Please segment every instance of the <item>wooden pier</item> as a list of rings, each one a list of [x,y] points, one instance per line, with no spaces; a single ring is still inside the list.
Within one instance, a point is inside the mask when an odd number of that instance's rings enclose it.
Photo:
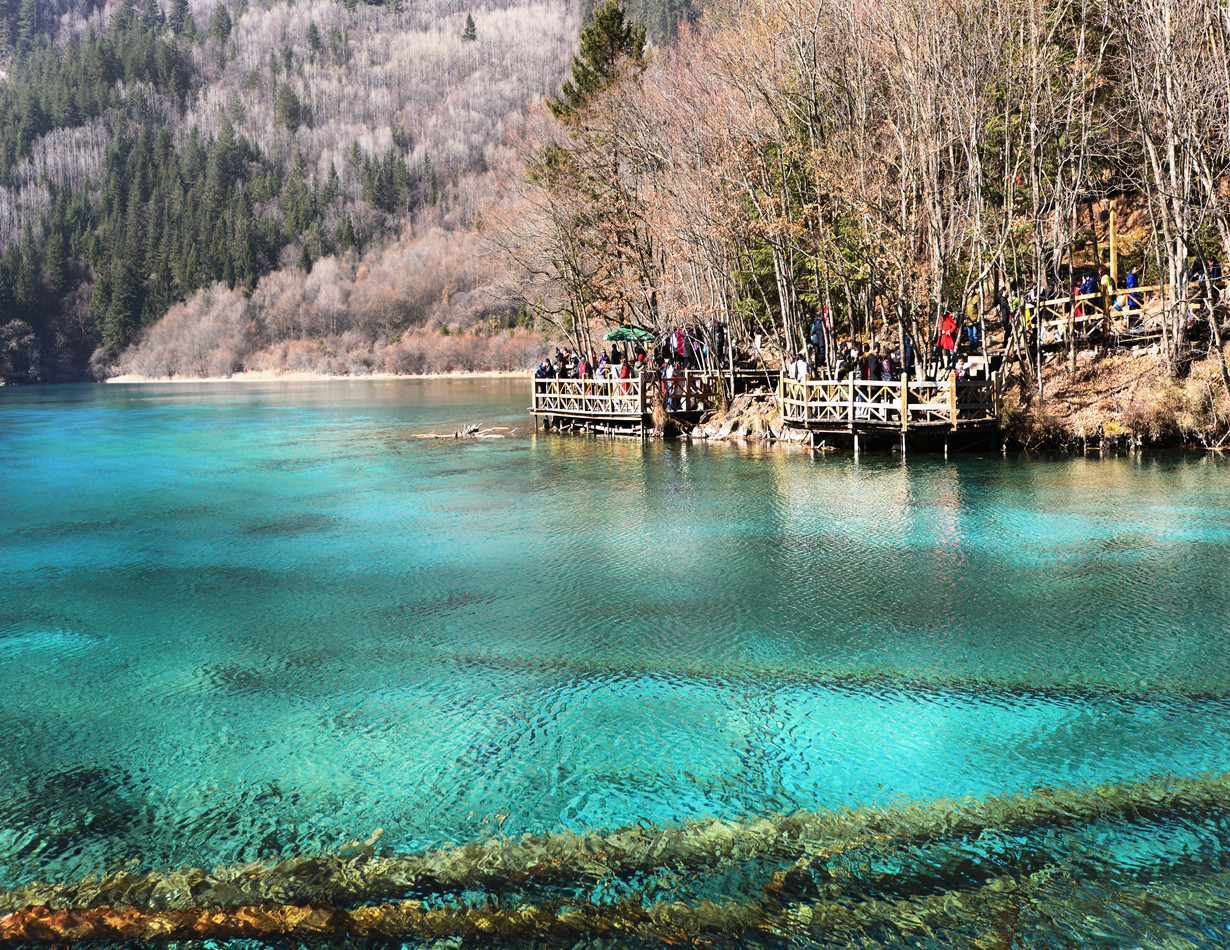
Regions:
[[[584,430],[599,432],[642,435],[653,428],[652,414],[654,403],[653,387],[657,387],[669,415],[683,423],[695,423],[705,413],[719,407],[719,381],[714,373],[685,372],[671,379],[663,380],[655,372],[628,379],[582,379],[558,378],[534,379],[531,412],[547,429]]]
[[[857,450],[859,435],[884,444],[908,437],[945,440],[953,434],[976,435],[997,427],[1000,402],[1000,380],[997,373],[988,378],[959,380],[953,375],[937,381],[904,379],[892,381],[869,381],[850,379],[780,379],[778,395],[784,423],[811,431],[815,435],[852,437]]]

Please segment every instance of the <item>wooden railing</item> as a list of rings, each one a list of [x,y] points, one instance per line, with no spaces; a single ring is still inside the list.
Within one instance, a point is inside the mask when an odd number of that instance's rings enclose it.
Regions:
[[[1070,333],[1078,337],[1089,336],[1095,329],[1107,335],[1139,332],[1157,328],[1162,314],[1178,303],[1165,285],[1152,285],[1133,288],[1122,288],[1105,295],[1100,289],[1088,294],[1077,294],[1025,305],[1021,320],[1026,331],[1032,331],[1034,320],[1038,318],[1042,343],[1065,341]],[[1209,281],[1196,281],[1189,284],[1187,302],[1189,312],[1195,314],[1203,304],[1205,295],[1211,293],[1221,296],[1226,293],[1227,277]]]
[[[685,372],[671,379],[660,380],[655,373],[627,379],[580,379],[560,378],[534,379],[531,413],[567,417],[637,419],[644,417],[652,408],[648,387],[659,384],[669,412],[693,413],[713,409],[718,406],[718,380],[715,374]]]
[[[796,380],[781,376],[779,394],[784,421],[805,427],[854,427],[862,425],[881,427],[899,427],[905,432],[911,425],[948,425],[954,428],[964,424],[988,422],[996,418],[999,399],[999,379],[994,373],[990,379],[958,380],[953,376],[939,381],[915,380],[878,381],[818,379]]]
[[[531,412],[538,414],[584,417],[640,418],[646,413],[646,394],[641,378],[634,377],[629,379],[576,379],[560,378],[534,379]]]
[[[687,371],[670,379],[662,379],[660,383],[668,412],[681,412],[685,413],[709,411],[717,408],[719,401],[719,383],[717,374]]]

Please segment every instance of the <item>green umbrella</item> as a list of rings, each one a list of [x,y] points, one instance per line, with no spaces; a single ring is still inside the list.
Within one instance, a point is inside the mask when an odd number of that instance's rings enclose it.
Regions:
[[[620,327],[606,333],[603,337],[604,341],[631,341],[653,343],[657,340],[652,333],[638,328]]]

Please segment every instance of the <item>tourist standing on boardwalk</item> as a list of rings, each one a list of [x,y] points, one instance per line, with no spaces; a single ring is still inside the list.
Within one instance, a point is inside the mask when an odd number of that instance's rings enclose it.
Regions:
[[[894,362],[891,350],[885,351],[881,359],[881,378],[886,381],[896,381],[898,378],[897,368]]]
[[[900,366],[901,372],[910,376],[914,376],[914,347],[912,339],[908,334],[904,334],[902,339],[900,357]]]
[[[819,368],[826,365],[827,361],[826,329],[823,316],[818,313],[813,321],[811,337],[811,341],[813,348],[813,364],[819,373]]]
[[[1117,289],[1115,281],[1106,265],[1101,265],[1100,269],[1099,287],[1102,297],[1100,302],[1102,311],[1105,316],[1109,316],[1111,302]]]
[[[1001,287],[996,290],[995,305],[997,314],[1003,330],[1004,338],[1004,345],[1006,350],[1012,331],[1012,314],[1013,308],[1005,289]]]
[[[671,359],[668,357],[665,361],[662,370],[662,389],[663,393],[666,398],[666,407],[668,411],[677,411],[677,402],[675,398],[675,382],[676,370]]]
[[[982,314],[982,297],[980,289],[974,289],[967,300],[966,311],[966,331],[968,344],[971,352],[978,347],[979,333],[979,325]]]
[[[947,369],[951,364],[955,350],[956,342],[955,338],[958,327],[951,311],[946,311],[939,329],[939,352],[937,361],[942,369]]]
[[[678,363],[681,368],[686,367],[687,363],[687,353],[688,345],[685,333],[682,329],[676,329],[671,336],[671,347],[673,354],[673,361]]]
[[[1134,265],[1130,269],[1126,278],[1126,286],[1130,292],[1127,294],[1127,302],[1129,311],[1141,308],[1142,296],[1140,293],[1132,293],[1131,291],[1135,290],[1141,286],[1140,284],[1139,265]],[[1129,325],[1131,318],[1131,313],[1129,312]]]

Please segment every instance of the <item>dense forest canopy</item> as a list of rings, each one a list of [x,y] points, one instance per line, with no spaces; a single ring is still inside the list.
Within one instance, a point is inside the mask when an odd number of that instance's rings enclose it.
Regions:
[[[385,268],[382,253],[412,260],[420,236],[459,245],[444,252],[462,272],[450,281],[428,268],[421,293],[399,283],[386,287],[381,327],[410,328],[447,319],[424,310],[423,298],[445,299],[483,279],[466,234],[478,217],[490,166],[500,162],[508,132],[521,121],[527,104],[557,91],[575,47],[584,10],[579,0],[381,0],[0,0],[0,378],[49,380],[81,377],[90,359],[100,373],[174,306],[208,310],[217,285],[236,293],[234,307],[251,308],[261,279],[279,274],[302,283],[321,259],[335,260],[342,274]],[[676,0],[645,3],[664,38],[681,18]],[[290,326],[269,324],[269,345],[318,330],[311,314]],[[508,302],[475,303],[457,319],[467,323]],[[346,328],[349,309],[326,324]]]

